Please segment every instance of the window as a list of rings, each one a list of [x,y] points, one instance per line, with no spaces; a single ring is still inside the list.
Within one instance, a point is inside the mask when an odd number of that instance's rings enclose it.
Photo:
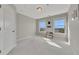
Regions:
[[[40,20],[39,23],[39,27],[40,31],[45,31],[46,27],[46,21],[44,20]]]
[[[55,19],[54,24],[54,26],[55,32],[64,33],[65,30],[63,29],[65,28],[64,25],[65,22],[63,18],[58,18],[60,19]]]

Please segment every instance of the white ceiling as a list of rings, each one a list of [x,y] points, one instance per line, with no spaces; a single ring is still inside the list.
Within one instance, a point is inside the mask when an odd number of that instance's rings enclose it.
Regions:
[[[69,4],[17,4],[13,6],[17,7],[16,8],[17,12],[22,14],[36,19],[45,17],[52,16],[58,14],[64,13],[67,12],[70,6]],[[37,8],[38,7],[42,7],[42,12],[41,13],[37,11],[36,7]]]

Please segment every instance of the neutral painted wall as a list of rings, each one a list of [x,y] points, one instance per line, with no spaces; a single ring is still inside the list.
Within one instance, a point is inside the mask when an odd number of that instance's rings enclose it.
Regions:
[[[70,45],[71,43],[72,48],[75,52],[75,54],[79,54],[79,17],[78,19],[74,19],[74,21],[72,21],[72,14],[75,9],[78,8],[78,5],[71,5],[68,15],[68,25],[69,29],[68,32],[68,37],[70,41]]]
[[[27,16],[25,16],[21,14],[17,13],[17,22],[16,20],[17,28],[17,32],[16,30],[17,34],[17,39],[20,40],[18,39],[23,39],[28,38],[35,35],[36,30],[36,26],[35,19],[31,18]]]

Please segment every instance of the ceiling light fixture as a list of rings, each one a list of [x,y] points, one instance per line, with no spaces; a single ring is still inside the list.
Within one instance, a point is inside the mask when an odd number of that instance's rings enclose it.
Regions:
[[[41,12],[42,11],[42,7],[37,7],[37,9],[36,7],[37,11]]]

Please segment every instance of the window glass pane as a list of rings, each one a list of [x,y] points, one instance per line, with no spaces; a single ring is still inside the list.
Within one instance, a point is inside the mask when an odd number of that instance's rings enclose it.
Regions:
[[[64,33],[64,19],[56,19],[54,22],[55,33],[56,32]]]
[[[45,31],[46,27],[46,23],[45,20],[40,20],[39,23],[39,27],[40,31]]]

